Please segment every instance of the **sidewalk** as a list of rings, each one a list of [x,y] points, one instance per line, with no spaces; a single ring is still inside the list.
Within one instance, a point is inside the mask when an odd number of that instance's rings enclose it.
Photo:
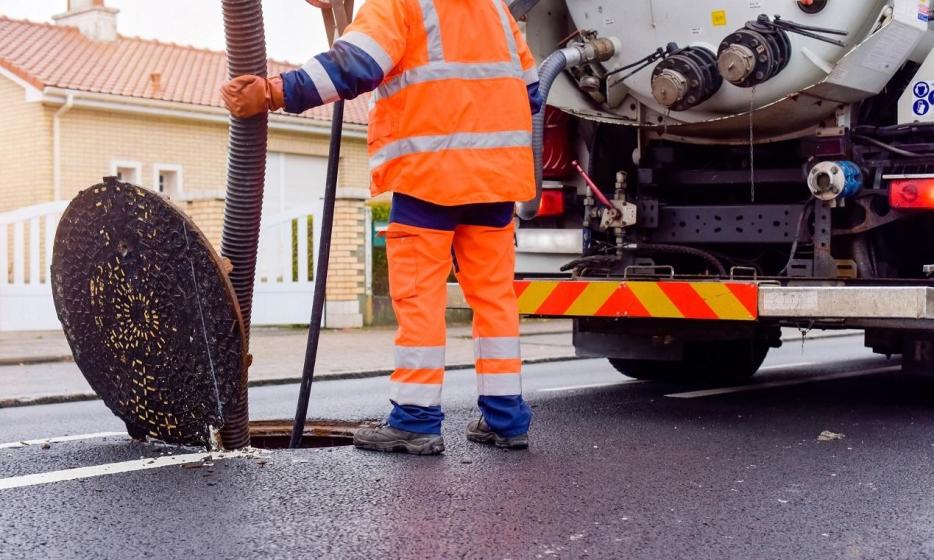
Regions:
[[[95,395],[72,360],[69,347],[61,331],[0,333],[0,408],[23,405],[95,399]],[[321,334],[317,364],[316,379],[341,379],[387,375],[392,371],[394,356],[394,328],[380,328],[354,330],[326,330]],[[258,327],[253,330],[251,348],[254,359],[250,372],[250,386],[297,382],[300,378],[307,336],[307,329],[271,328]],[[529,320],[522,323],[522,355],[525,363],[575,359],[570,320]],[[470,327],[465,325],[448,327],[447,369],[452,370],[473,367],[473,346]],[[818,331],[807,334],[806,339],[855,335],[858,331]],[[787,343],[801,340],[800,331],[785,328],[782,339]]]
[[[62,332],[0,332],[0,407],[97,398],[72,360],[69,347]],[[389,375],[393,366],[395,329],[381,327],[356,330],[326,330],[321,333],[317,363],[316,379],[335,379]],[[251,350],[253,361],[250,373],[250,386],[295,382],[300,379],[307,338],[307,329],[273,328],[256,327],[251,334]],[[571,322],[564,320],[535,320],[522,323],[522,350],[524,363],[532,363],[573,358],[574,350],[571,341]],[[473,345],[470,327],[465,324],[448,327],[448,344],[446,359],[449,369],[473,368]]]

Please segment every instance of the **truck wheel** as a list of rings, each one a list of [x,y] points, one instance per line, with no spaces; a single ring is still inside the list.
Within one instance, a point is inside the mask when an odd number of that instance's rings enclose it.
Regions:
[[[742,341],[693,341],[685,343],[683,358],[678,361],[662,361],[609,358],[610,363],[622,374],[641,380],[689,384],[716,385],[745,382],[758,371],[768,352],[769,346],[766,341],[740,340]]]

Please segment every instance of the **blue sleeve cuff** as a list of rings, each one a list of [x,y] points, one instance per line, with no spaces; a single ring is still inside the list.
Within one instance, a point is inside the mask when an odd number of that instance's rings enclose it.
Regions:
[[[531,108],[533,115],[539,113],[544,105],[544,101],[539,90],[539,82],[535,82],[527,85],[527,89]]]
[[[280,75],[282,79],[285,105],[285,111],[295,114],[300,114],[308,109],[322,105],[322,100],[314,84],[311,79],[305,71],[301,69],[285,72]]]
[[[317,55],[306,68],[310,68],[311,75],[304,68],[282,73],[285,105],[285,110],[290,113],[298,114],[336,99],[353,99],[363,93],[372,91],[383,81],[384,75],[380,66],[370,55],[355,45],[339,40],[330,51]],[[322,98],[322,91],[327,98]]]
[[[338,39],[330,51],[317,57],[331,79],[338,94],[344,99],[352,99],[362,94],[376,89],[382,82],[384,78],[384,72],[374,58],[357,46]]]

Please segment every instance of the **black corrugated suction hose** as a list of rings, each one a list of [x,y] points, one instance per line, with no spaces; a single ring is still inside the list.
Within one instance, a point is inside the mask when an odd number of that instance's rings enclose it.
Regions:
[[[268,129],[268,115],[264,113],[248,119],[230,117],[226,199],[220,254],[230,260],[233,266],[230,276],[243,318],[246,337],[249,343],[253,290],[264,187]],[[267,76],[267,61],[261,0],[222,0],[227,51],[229,78],[247,74]],[[241,392],[225,409],[225,425],[220,432],[225,449],[239,449],[250,444],[246,369]]]

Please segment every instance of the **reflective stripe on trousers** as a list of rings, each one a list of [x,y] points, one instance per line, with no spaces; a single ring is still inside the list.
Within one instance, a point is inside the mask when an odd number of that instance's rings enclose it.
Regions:
[[[516,395],[521,394],[521,380],[520,376],[521,368],[520,341],[518,336],[506,337],[478,337],[474,339],[475,364],[478,376],[478,391],[479,395],[501,396]]]
[[[395,352],[395,369],[390,378],[390,399],[401,404],[415,405],[426,407],[440,405],[444,371],[445,353],[445,346],[414,347],[406,346],[397,346]]]

